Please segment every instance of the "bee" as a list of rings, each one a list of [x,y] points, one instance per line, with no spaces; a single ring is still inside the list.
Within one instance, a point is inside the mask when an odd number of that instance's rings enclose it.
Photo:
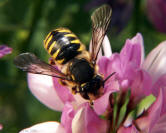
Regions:
[[[44,41],[44,46],[47,52],[50,54],[51,58],[50,65],[42,61],[32,53],[23,53],[17,56],[14,60],[14,64],[19,68],[27,72],[37,74],[48,75],[54,77],[59,78],[61,83],[68,86],[74,94],[78,93],[85,99],[92,101],[99,97],[103,94],[103,90],[104,84],[114,73],[110,74],[105,80],[103,77],[98,71],[98,68],[96,63],[98,54],[107,31],[111,18],[112,11],[110,6],[104,5],[94,11],[91,16],[92,24],[92,41],[91,39],[92,48],[91,52],[87,52],[85,45],[80,41],[76,35],[66,28],[59,28],[54,30],[49,33]]]

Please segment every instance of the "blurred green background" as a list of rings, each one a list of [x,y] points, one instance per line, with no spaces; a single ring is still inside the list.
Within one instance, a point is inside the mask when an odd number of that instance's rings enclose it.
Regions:
[[[88,10],[84,7],[90,2],[87,0],[76,0],[78,1],[70,0],[0,0],[0,44],[5,44],[13,48],[12,54],[6,56],[0,59],[0,123],[2,123],[4,128],[0,132],[5,133],[17,133],[22,129],[30,126],[35,124],[47,121],[60,121],[60,112],[56,112],[47,108],[46,106],[42,104],[32,95],[27,86],[26,73],[19,70],[13,65],[13,60],[15,56],[21,53],[26,52],[30,52],[34,53],[43,60],[47,61],[49,57],[47,53],[43,47],[43,41],[48,32],[55,28],[60,27],[66,27],[70,29],[79,37],[82,42],[88,46],[89,42],[91,38],[91,25],[90,16],[93,10],[94,9]],[[146,15],[146,2],[144,1],[135,0],[133,3],[133,8],[131,17],[124,28],[119,32],[115,32],[117,27],[110,28],[108,35],[114,52],[119,52],[123,45],[126,39],[134,36],[138,32],[142,33],[144,40],[146,54],[154,47],[160,42],[166,39],[166,35],[156,31],[149,21]]]

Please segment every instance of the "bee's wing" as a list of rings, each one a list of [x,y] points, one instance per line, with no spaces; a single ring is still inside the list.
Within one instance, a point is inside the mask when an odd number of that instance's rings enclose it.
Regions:
[[[14,64],[19,68],[24,71],[32,73],[37,74],[47,75],[59,78],[66,80],[69,80],[66,75],[61,72],[61,71],[54,67],[42,61],[37,57],[33,54],[31,53],[23,53],[19,55],[14,59]]]
[[[109,23],[110,23],[112,11],[111,7],[108,5],[104,5],[94,11],[91,17],[92,23],[92,43],[91,41],[92,45],[91,56],[91,60],[93,63],[95,65],[99,51],[102,44],[102,43],[107,31]]]

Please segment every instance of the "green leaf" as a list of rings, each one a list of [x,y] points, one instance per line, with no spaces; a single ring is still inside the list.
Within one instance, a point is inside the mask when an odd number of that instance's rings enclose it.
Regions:
[[[129,90],[126,95],[124,101],[125,101],[123,105],[121,106],[119,114],[119,118],[117,124],[117,129],[123,120],[126,114],[127,108],[130,98],[130,94],[131,94],[130,90]]]
[[[145,110],[146,112],[148,108],[155,102],[156,98],[156,97],[151,94],[151,95],[148,96],[141,100],[141,101],[137,106],[137,113],[136,117],[139,117]]]
[[[113,114],[113,127],[115,127],[117,114],[118,108],[117,94],[118,93],[114,93],[113,96],[115,103],[114,101]]]
[[[155,102],[156,98],[156,97],[151,94],[152,95],[147,96],[143,99],[142,99],[138,105],[137,104],[136,108],[129,113],[124,123],[124,126],[127,127],[131,125],[133,120],[134,120],[139,117],[139,116],[143,114],[143,112],[148,110],[151,105]]]

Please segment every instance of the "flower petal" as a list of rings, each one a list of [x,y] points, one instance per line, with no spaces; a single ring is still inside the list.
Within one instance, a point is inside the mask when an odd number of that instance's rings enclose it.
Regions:
[[[78,107],[84,103],[88,102],[90,101],[85,99],[78,93],[74,95],[75,101],[76,102],[71,103],[74,105]]]
[[[103,74],[105,78],[110,74],[111,74],[111,70],[109,69],[112,69],[107,67],[109,67],[110,59],[106,57],[104,57],[104,56],[100,58],[98,62],[99,70],[100,73]]]
[[[72,121],[72,119],[73,119],[76,112],[71,104],[67,103],[68,104],[65,104],[61,118],[61,122],[65,129],[66,133],[72,133],[71,125]]]
[[[101,114],[105,112],[109,104],[109,98],[110,94],[114,92],[119,91],[119,84],[117,80],[115,80],[115,76],[113,75],[114,76],[110,77],[110,79],[105,82],[104,87],[104,92],[103,96],[102,96],[94,101],[94,110],[95,110],[97,114]],[[99,67],[99,72],[104,75],[104,78],[106,78],[112,73],[116,71],[112,71],[114,70],[110,68],[112,67],[111,65],[111,61],[110,59],[106,57],[102,57],[102,59],[101,57],[98,63]]]
[[[160,91],[160,88],[163,88],[163,101],[166,101],[166,81],[165,83],[166,79],[166,74],[165,74],[159,78],[154,85],[152,89],[154,95],[157,97]],[[166,104],[163,102],[161,114],[162,114],[166,113]]]
[[[23,130],[18,133],[65,133],[65,131],[63,127],[57,122],[46,122],[38,124],[37,124],[29,128]]]
[[[63,102],[64,103],[65,103],[69,102],[78,106],[82,104],[83,103],[87,102],[87,100],[83,99],[79,93],[78,95],[78,93],[74,95],[75,94],[72,94],[70,90],[67,86],[62,86],[61,83],[60,85],[58,80],[60,79],[54,78],[53,77],[54,88],[56,92],[60,98]]]
[[[105,79],[113,73],[116,72],[113,68],[112,65],[112,63],[110,59],[104,56],[101,58],[100,59],[98,63],[99,69],[99,73],[103,75],[104,76],[104,80]],[[117,89],[117,88],[116,84],[117,85],[116,81],[117,82],[115,79],[115,75],[117,75],[116,74],[112,75],[112,77],[111,77],[105,82],[104,87],[104,91],[108,91],[112,89],[115,90],[113,89]]]
[[[120,57],[121,59],[122,65],[127,65],[129,63],[133,66],[131,67],[137,68],[141,65],[141,61],[143,60],[144,53],[143,48],[144,50],[143,45],[143,40],[141,34],[138,33],[137,35],[130,40],[131,39],[126,40],[126,42],[120,53]]]
[[[152,127],[152,132],[150,133],[166,133],[166,114],[161,117],[160,118],[153,128]]]
[[[3,125],[1,123],[0,125],[0,130],[4,129],[3,128]]]
[[[79,109],[74,118],[72,122],[72,133],[106,133],[107,131],[108,126],[106,121],[99,118],[95,112],[90,108],[89,104],[86,104],[85,106]]]
[[[110,59],[111,60],[107,62],[110,62],[108,63],[108,67],[107,68],[109,69],[105,69],[104,73],[105,72],[107,74],[111,72],[116,72],[116,78],[120,84],[121,89],[124,90],[128,88],[131,83],[131,82],[135,76],[135,70],[136,72],[135,68],[132,68],[132,64],[131,66],[129,62],[127,65],[127,63],[124,65],[119,54],[113,54]]]
[[[141,48],[141,65],[143,63],[145,56],[144,43],[143,38],[141,34],[142,33],[137,33],[136,36],[131,39],[132,43],[135,44],[139,44]]]
[[[0,45],[0,58],[6,55],[6,54],[10,54],[12,52],[12,48],[9,47],[5,45]]]
[[[165,70],[166,62],[166,41],[165,41],[161,43],[155,48],[150,52],[145,60],[144,64],[143,65],[143,69],[144,69],[149,72],[152,77],[153,81],[153,84],[161,75],[166,74],[166,68]]]
[[[160,89],[160,92],[156,100],[153,104],[148,110],[147,115],[141,117],[137,119],[135,123],[136,123],[140,130],[146,132],[150,132],[152,128],[156,123],[157,121],[160,117],[161,110],[163,101],[163,96],[162,89]]]
[[[94,101],[94,107],[93,105],[95,112],[99,115],[100,115],[104,113],[108,107],[110,103],[108,102],[110,102],[109,99],[110,95],[114,92],[120,91],[119,90],[119,86],[118,82],[112,82],[114,83],[110,84],[110,89],[109,87],[110,91],[109,89],[108,91],[104,93],[104,95]]]
[[[29,88],[34,96],[41,102],[47,106],[48,107],[54,110],[61,111],[63,108],[64,104],[57,94],[54,88],[53,81],[52,82],[52,77],[50,76],[35,74],[28,73],[28,84]]]
[[[103,52],[104,50],[104,55],[103,56],[110,57],[112,55],[112,51],[110,43],[108,38],[106,34],[105,36],[102,44]],[[97,63],[98,61],[101,57],[102,57],[102,52],[101,47],[97,58]],[[92,39],[90,42],[89,48],[89,52],[92,52]]]
[[[104,38],[102,46],[103,48],[105,58],[106,57],[110,57],[112,55],[112,51],[109,39],[108,40],[107,34]]]
[[[109,65],[109,69],[110,69],[114,72],[116,72],[117,78],[121,86],[122,91],[123,90],[128,89],[128,88],[132,83],[134,80],[135,77],[136,79],[138,68],[139,70],[142,62],[143,62],[144,56],[143,39],[140,33],[139,32],[136,36],[129,40],[130,39],[126,40],[126,41],[125,45],[121,51],[120,54],[116,54],[116,53],[111,56]]]
[[[53,78],[53,80],[54,88],[58,95],[61,99],[63,102],[64,103],[68,102],[72,102],[75,101],[75,100],[72,93],[70,91],[68,87],[67,89],[67,87],[60,84],[59,83],[58,79],[59,80],[58,78]]]
[[[136,70],[136,74],[132,83],[130,87],[131,87],[131,95],[134,99],[135,101],[139,100],[145,96],[149,95],[152,91],[151,89],[152,85],[152,81],[150,76],[146,71],[142,70],[138,70],[137,72]]]
[[[129,128],[123,127],[123,126],[118,129],[117,133],[139,133],[139,132],[133,124],[132,126],[128,127]]]

